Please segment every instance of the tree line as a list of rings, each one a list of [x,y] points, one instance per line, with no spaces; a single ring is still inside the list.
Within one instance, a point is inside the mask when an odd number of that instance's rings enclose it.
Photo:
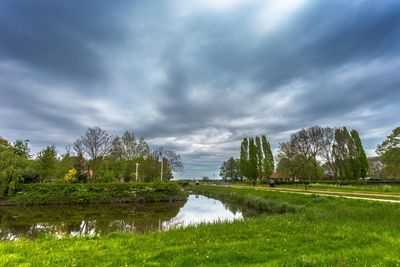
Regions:
[[[273,172],[274,168],[274,159],[270,144],[265,135],[261,135],[261,139],[259,136],[254,137],[245,137],[241,143],[240,155],[240,159],[236,159],[232,157],[227,161],[223,162],[220,171],[220,176],[225,180],[229,180],[236,181],[245,179],[249,180],[253,180],[269,178]]]
[[[244,138],[241,143],[240,156],[239,160],[233,157],[222,163],[220,170],[220,174],[223,179],[231,181],[263,179],[269,178],[274,170],[282,176],[295,180],[313,182],[324,179],[335,180],[358,181],[369,176],[375,178],[400,178],[400,127],[396,128],[376,149],[377,157],[367,158],[359,133],[355,130],[349,131],[346,127],[338,128],[314,126],[309,128],[302,129],[293,133],[288,141],[280,143],[276,157],[278,164],[274,166],[274,158],[272,154],[270,145],[264,134],[261,138]]]
[[[55,145],[48,146],[34,156],[30,155],[29,141],[17,140],[13,143],[0,137],[0,198],[6,194],[8,189],[12,190],[19,183],[27,183],[53,181],[78,182],[93,182],[132,181],[137,180],[147,182],[161,180],[161,166],[163,166],[163,180],[169,180],[173,178],[173,172],[183,170],[183,165],[179,155],[169,150],[151,149],[143,137],[137,139],[133,132],[126,131],[122,136],[112,136],[99,127],[89,128],[71,145],[66,147],[65,153],[58,154]],[[138,163],[138,177],[136,177],[136,167]]]
[[[300,130],[292,134],[289,141],[285,142],[279,144],[279,151],[278,158],[280,159],[276,170],[294,179],[304,181],[318,181],[323,178],[354,180],[367,177],[369,165],[365,151],[358,133],[356,130],[348,131],[346,127],[340,128],[336,128],[316,126]]]

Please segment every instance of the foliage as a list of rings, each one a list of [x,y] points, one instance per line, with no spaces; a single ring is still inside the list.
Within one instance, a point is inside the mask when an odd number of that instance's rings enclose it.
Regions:
[[[241,174],[248,179],[252,180],[256,180],[258,178],[269,178],[274,170],[274,161],[270,145],[265,135],[262,135],[261,139],[257,136],[254,138],[244,138],[241,144],[240,159],[239,165]]]
[[[262,139],[261,137],[262,143],[263,158],[262,169],[263,169],[262,173],[262,177],[265,178],[269,178],[272,174],[274,170],[274,159],[269,141],[268,140],[265,135],[262,135]]]
[[[54,179],[56,177],[57,173],[57,163],[58,165],[57,153],[55,147],[56,146],[47,146],[46,148],[41,151],[37,154],[37,158],[35,162],[36,171],[40,176],[42,180],[50,179]]]
[[[248,178],[251,180],[256,180],[258,176],[258,167],[257,150],[254,139],[253,138],[249,138],[249,163],[248,168],[249,166],[248,174]]]
[[[13,195],[6,198],[5,205],[27,205],[50,204],[71,204],[94,203],[111,203],[116,202],[120,203],[129,202],[153,202],[178,200],[186,198],[186,195],[176,183],[160,183],[101,183],[73,184],[69,183],[55,184],[18,184]]]
[[[368,158],[369,166],[369,170],[368,174],[370,177],[377,178],[383,178],[384,176],[384,166],[382,162],[380,157],[379,156],[377,157],[370,157]]]
[[[112,137],[104,130],[99,127],[95,127],[93,128],[88,128],[82,137],[81,137],[75,141],[75,149],[78,154],[83,153],[87,155],[91,159],[89,167],[94,171],[96,178],[97,173],[97,169],[100,163],[100,160],[106,156],[111,150],[112,141]]]
[[[24,141],[20,140],[16,140],[13,144],[13,150],[15,154],[26,159],[29,159],[30,157],[29,152],[30,154],[30,150],[28,142],[30,141],[26,140]]]
[[[361,177],[364,178],[368,175],[369,163],[360,138],[358,133],[355,129],[350,132],[344,127],[336,129],[328,127],[313,126],[307,129],[302,129],[292,134],[289,142],[280,143],[278,170],[283,173],[294,179],[313,181],[317,181],[325,176],[330,177],[346,179],[352,179],[356,181]],[[324,160],[321,163],[320,159]]]
[[[6,139],[0,138],[0,199],[2,199],[13,194],[17,185],[20,181],[23,174],[29,166],[29,160],[26,155],[27,154],[17,152],[20,150],[14,148]]]
[[[246,138],[245,137],[241,143],[240,158],[239,168],[240,166],[240,173],[245,177],[249,177],[249,164],[248,143],[248,139]]]
[[[356,150],[355,153],[355,159],[358,163],[359,172],[359,176],[362,178],[366,178],[369,168],[369,163],[364,149],[361,140],[357,131],[352,129],[351,134],[352,138],[354,142]]]
[[[66,173],[64,177],[64,181],[67,182],[71,183],[76,181],[77,179],[77,175],[78,173],[76,169],[74,168],[71,169]]]
[[[209,182],[210,180],[211,179],[207,176],[203,176],[202,179],[203,182]]]
[[[236,181],[243,180],[243,177],[240,172],[240,160],[232,157],[225,161],[223,162],[220,168],[220,175],[224,181]]]
[[[384,165],[384,170],[387,176],[393,177],[395,178],[400,177],[400,127],[396,127],[398,128],[393,129],[392,133],[378,146],[376,152],[381,158],[381,160]]]

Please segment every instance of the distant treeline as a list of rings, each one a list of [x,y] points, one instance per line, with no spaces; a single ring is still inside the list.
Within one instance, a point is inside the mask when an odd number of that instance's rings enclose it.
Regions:
[[[302,129],[292,134],[289,141],[279,144],[279,152],[276,157],[278,163],[275,167],[273,156],[265,151],[270,151],[268,140],[263,135],[261,144],[259,138],[245,138],[241,144],[240,159],[231,158],[222,163],[220,175],[223,179],[235,181],[247,179],[254,180],[267,178],[271,177],[272,170],[276,170],[277,174],[275,178],[312,182],[324,179],[334,180],[359,181],[367,177],[380,178],[400,178],[400,127],[396,128],[377,148],[378,157],[367,158],[359,133],[355,130],[349,131],[346,127],[338,128],[315,126],[306,129]],[[264,164],[270,162],[272,169]]]
[[[149,182],[161,180],[161,172],[164,180],[169,180],[173,178],[173,171],[181,171],[183,167],[180,156],[172,151],[161,151],[156,149],[152,150],[143,137],[136,139],[134,133],[126,131],[122,136],[113,136],[98,127],[87,129],[83,135],[74,142],[71,146],[67,146],[65,152],[59,155],[54,145],[46,147],[35,156],[31,155],[28,141],[17,140],[13,143],[0,137],[0,200],[7,194],[13,194],[15,188],[18,183],[55,182],[59,181],[68,183],[89,182],[136,181]]]

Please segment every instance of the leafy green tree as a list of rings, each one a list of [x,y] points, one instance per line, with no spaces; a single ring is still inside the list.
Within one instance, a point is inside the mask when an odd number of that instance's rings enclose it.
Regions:
[[[16,153],[16,150],[7,140],[0,137],[0,199],[4,198],[8,195],[12,195],[14,192],[17,185],[20,181],[24,172],[25,172],[29,165],[29,160],[23,155]]]
[[[50,179],[51,178],[55,178],[57,174],[57,167],[58,163],[57,154],[54,144],[53,146],[48,146],[37,154],[36,160],[35,162],[36,170],[39,174],[42,180]]]
[[[13,149],[15,154],[21,157],[28,159],[30,158],[30,152],[29,143],[28,145],[29,140],[21,141],[23,140],[16,140],[13,144]]]
[[[333,146],[335,161],[338,167],[339,177],[349,179],[353,176],[352,173],[352,166],[351,159],[352,153],[351,148],[349,145],[351,141],[351,137],[346,127],[336,129],[335,134],[335,145]]]
[[[392,133],[378,146],[376,152],[381,158],[384,168],[385,175],[391,177],[396,178],[400,177],[400,127],[396,127],[398,128],[393,129]]]
[[[65,153],[62,154],[58,162],[58,164],[56,178],[62,180],[60,179],[64,179],[65,175],[72,169],[73,169],[77,170],[73,167],[75,166],[76,158],[71,154],[71,150],[70,147],[66,147],[66,149]]]
[[[262,149],[264,158],[263,161],[263,177],[268,178],[271,176],[274,170],[274,159],[269,141],[268,140],[265,135],[262,135],[261,140],[262,138]]]
[[[258,177],[262,177],[263,175],[263,168],[264,170],[263,162],[264,160],[262,147],[260,138],[257,136],[256,135],[255,142],[256,149],[257,155],[257,161]]]
[[[248,139],[246,138],[244,138],[241,144],[240,159],[240,172],[244,177],[249,178],[249,146]]]
[[[361,140],[357,131],[352,129],[351,134],[352,138],[355,145],[356,151],[356,156],[357,166],[359,167],[359,171],[356,172],[359,173],[360,177],[364,179],[367,176],[369,168],[369,162],[362,144]]]
[[[250,138],[249,141],[249,168],[248,172],[249,177],[248,178],[252,180],[256,180],[258,176],[258,167],[257,152],[257,148],[255,144],[255,142],[253,138]]]
[[[228,159],[229,160],[223,162],[220,168],[220,175],[224,181],[236,181],[243,180],[242,176],[240,172],[240,160],[239,160],[232,157]]]

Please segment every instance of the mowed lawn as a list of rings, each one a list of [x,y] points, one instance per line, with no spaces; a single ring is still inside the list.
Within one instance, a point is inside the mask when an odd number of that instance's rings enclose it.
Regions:
[[[207,192],[212,196],[220,191],[241,195],[254,195],[270,201],[281,201],[299,207],[299,212],[277,215],[266,215],[242,221],[177,229],[164,232],[156,232],[143,235],[115,233],[105,237],[86,237],[58,239],[48,237],[33,241],[25,240],[0,242],[0,265],[9,266],[164,266],[210,266],[214,265],[229,266],[254,265],[259,266],[400,266],[400,204],[371,202],[362,200],[354,200],[308,195],[302,195],[247,189],[240,189],[200,186],[200,190]]]

